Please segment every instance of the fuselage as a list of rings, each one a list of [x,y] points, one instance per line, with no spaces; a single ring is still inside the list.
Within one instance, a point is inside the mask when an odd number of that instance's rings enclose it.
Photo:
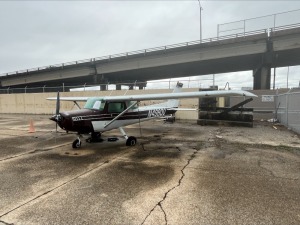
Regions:
[[[76,132],[80,134],[86,134],[106,131],[141,122],[154,118],[167,116],[175,113],[180,101],[177,99],[168,98],[169,100],[165,102],[143,107],[138,107],[137,100],[133,101],[134,98],[129,96],[112,96],[110,100],[107,100],[107,97],[94,97],[88,98],[83,109],[63,112],[59,113],[59,105],[60,99],[58,94],[57,101],[57,114],[50,118],[50,119],[56,122],[63,130]],[[178,82],[173,92],[175,94],[181,91],[182,84]],[[146,98],[146,95],[142,95],[142,100]]]
[[[96,132],[102,132],[133,124],[145,121],[153,118],[166,116],[175,112],[175,109],[170,110],[166,108],[161,107],[157,108],[149,107],[140,107],[142,108],[135,107],[120,115],[125,109],[129,107],[130,102],[125,101],[121,101],[117,102],[107,102],[100,107],[99,103],[96,110],[91,107],[83,109],[62,112],[57,116],[53,116],[51,119],[57,122],[57,123],[63,130],[76,132],[80,134],[86,134]],[[114,118],[116,121],[111,122]],[[119,116],[116,120],[115,118],[118,116]]]

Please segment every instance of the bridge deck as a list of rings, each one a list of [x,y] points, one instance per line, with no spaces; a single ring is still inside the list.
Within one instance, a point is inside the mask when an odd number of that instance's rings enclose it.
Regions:
[[[13,88],[24,87],[42,87],[45,85],[49,86],[74,85],[82,84],[125,83],[129,81],[140,81],[145,82],[150,80],[198,75],[202,75],[251,70],[257,70],[265,66],[269,68],[274,67],[291,66],[300,64],[300,24],[290,25],[291,26],[278,27],[267,30],[261,30],[215,38],[206,39],[201,42],[195,41],[137,51],[78,61],[19,71],[0,75],[0,86]]]

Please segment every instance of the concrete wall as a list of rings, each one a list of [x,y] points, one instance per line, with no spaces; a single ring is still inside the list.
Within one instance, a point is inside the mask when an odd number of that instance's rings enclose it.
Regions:
[[[55,97],[58,93],[29,93],[25,94],[0,94],[0,113],[27,114],[47,114],[51,115],[55,113],[56,103],[55,101],[46,100],[46,98],[51,97]],[[105,96],[109,95],[113,96],[118,95],[123,95],[126,93],[126,95],[144,94],[167,93],[172,92],[172,90],[164,89],[160,89],[158,90],[129,90],[126,92],[126,90],[114,91],[96,91],[74,92],[68,92],[60,93],[60,97],[93,96]],[[176,113],[176,119],[197,119],[198,115],[198,111],[180,111]],[[198,108],[198,99],[184,99],[180,101],[180,107],[185,108]],[[73,102],[65,102],[61,101],[61,111],[77,109]],[[140,103],[143,105],[147,105],[155,103],[162,102],[163,101],[145,101]],[[198,91],[198,89],[185,89],[182,91]],[[80,106],[83,107],[84,103],[79,103]]]
[[[39,114],[47,114],[51,115],[55,113],[55,109],[56,105],[55,101],[49,101],[45,98],[51,97],[55,97],[56,93],[30,93],[25,94],[0,94],[0,113]],[[256,90],[251,92],[259,96],[251,102],[244,106],[255,109],[254,119],[269,119],[274,117],[273,112],[275,108],[275,102],[271,101],[267,102],[263,100],[264,96],[272,96],[277,94],[277,90]],[[173,91],[165,88],[156,90],[135,90],[103,91],[68,92],[60,93],[61,97],[89,96],[122,95],[148,94],[161,93],[168,93]],[[187,119],[198,120],[198,111],[179,111],[175,114],[177,119]],[[180,107],[185,108],[198,108],[198,99],[182,99],[180,102]],[[77,107],[71,102],[61,102],[61,111],[76,109]],[[229,101],[231,106],[232,106],[244,100],[244,97],[231,97]],[[157,103],[163,101],[144,101],[139,104],[142,105],[147,105]],[[286,93],[289,89],[278,89],[278,94]],[[182,91],[199,91],[195,88],[187,88]],[[84,103],[78,103],[83,107]]]

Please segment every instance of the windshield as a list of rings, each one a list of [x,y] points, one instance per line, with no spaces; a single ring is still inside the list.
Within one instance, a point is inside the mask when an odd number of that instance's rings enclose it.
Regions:
[[[86,109],[91,109],[98,110],[102,111],[104,109],[105,103],[101,98],[89,98],[86,103],[84,107]]]

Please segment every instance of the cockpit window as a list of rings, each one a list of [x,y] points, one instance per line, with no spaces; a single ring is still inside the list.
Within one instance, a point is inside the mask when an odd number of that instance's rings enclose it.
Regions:
[[[125,103],[123,102],[110,102],[108,106],[108,113],[120,113],[125,110]]]
[[[126,101],[127,107],[128,107],[133,104],[137,102],[135,101]],[[131,109],[133,110],[138,108],[138,106],[136,103]]]
[[[89,98],[86,103],[84,107],[86,109],[91,109],[98,110],[102,111],[104,109],[105,103],[105,102],[101,100],[103,99],[96,98]]]
[[[95,101],[93,107],[93,109],[99,109],[101,105],[101,101]]]

